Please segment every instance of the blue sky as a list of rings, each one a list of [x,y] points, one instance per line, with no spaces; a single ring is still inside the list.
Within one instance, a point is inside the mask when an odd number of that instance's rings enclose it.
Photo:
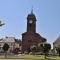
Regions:
[[[27,21],[26,18],[27,16],[31,11],[33,5],[33,11],[36,17],[37,21],[37,25],[35,26],[37,26],[36,31],[38,33],[42,36],[46,38],[48,42],[52,44],[60,34],[60,0],[0,0],[0,20],[5,23],[5,25],[1,27],[0,28],[0,38],[3,38],[7,36],[10,37],[20,38],[21,40],[21,34],[25,32],[27,27],[26,24],[27,26]]]

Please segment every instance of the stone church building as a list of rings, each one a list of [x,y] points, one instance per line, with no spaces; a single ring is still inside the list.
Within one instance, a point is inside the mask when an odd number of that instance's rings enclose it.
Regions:
[[[25,52],[23,51],[28,51],[28,49],[31,48],[29,47],[33,45],[37,46],[38,49],[38,44],[41,43],[46,42],[46,39],[41,36],[37,33],[36,32],[36,20],[37,22],[35,14],[33,13],[33,9],[29,15],[28,13],[27,20],[27,31],[22,34],[22,51]]]

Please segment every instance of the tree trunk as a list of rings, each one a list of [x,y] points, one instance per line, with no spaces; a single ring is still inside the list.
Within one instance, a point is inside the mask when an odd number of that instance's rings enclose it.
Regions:
[[[5,52],[5,58],[7,58],[7,52]]]
[[[60,56],[60,51],[59,53],[59,58]]]
[[[47,57],[46,58],[47,54],[48,53],[45,53],[45,60]]]

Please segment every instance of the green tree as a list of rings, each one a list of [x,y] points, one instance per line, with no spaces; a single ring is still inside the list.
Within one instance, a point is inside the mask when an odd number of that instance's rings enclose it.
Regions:
[[[30,51],[31,50],[34,55],[35,53],[37,49],[38,48],[34,45],[30,47]]]
[[[59,54],[59,58],[60,56],[60,46],[59,44],[56,48],[56,50]]]
[[[51,45],[49,43],[45,43],[44,46],[44,51],[43,51],[45,54],[45,59],[46,57],[47,56],[50,49],[51,49]]]
[[[5,43],[2,48],[5,52],[5,58],[6,56],[6,52],[8,51],[9,47],[10,46],[6,43]]]
[[[6,25],[0,21],[0,27],[4,25]]]
[[[48,43],[42,43],[40,44],[39,42],[38,46],[42,48],[43,53],[45,53],[45,59],[46,57],[47,56],[50,49],[51,49],[51,45]]]
[[[42,49],[43,52],[44,47],[44,45],[43,47],[44,43],[39,43],[38,46],[39,47]]]

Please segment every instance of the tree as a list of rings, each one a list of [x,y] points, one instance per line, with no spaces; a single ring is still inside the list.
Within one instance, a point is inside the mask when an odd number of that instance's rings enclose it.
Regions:
[[[5,43],[2,48],[5,52],[5,58],[6,56],[6,52],[8,51],[9,47],[10,46],[6,43]]]
[[[42,49],[42,52],[44,47],[43,46],[44,44],[43,43],[39,43],[38,46],[39,47]]]
[[[13,52],[15,53],[13,54],[18,54],[19,50],[19,48],[15,48]]]
[[[43,51],[45,54],[45,59],[46,57],[47,56],[50,49],[51,49],[51,45],[48,43],[46,44],[44,44],[44,51]]]
[[[31,51],[30,47],[28,47],[27,52],[30,53]]]
[[[0,27],[4,25],[6,25],[0,21]]]
[[[37,49],[38,48],[34,45],[30,47],[31,50],[34,55],[35,53]]]
[[[60,46],[59,44],[56,48],[56,50],[59,54],[59,58],[60,56]]]
[[[50,49],[51,49],[51,45],[48,43],[41,43],[40,45],[40,42],[38,46],[42,48],[43,53],[45,53],[45,59],[46,57],[47,56]]]

